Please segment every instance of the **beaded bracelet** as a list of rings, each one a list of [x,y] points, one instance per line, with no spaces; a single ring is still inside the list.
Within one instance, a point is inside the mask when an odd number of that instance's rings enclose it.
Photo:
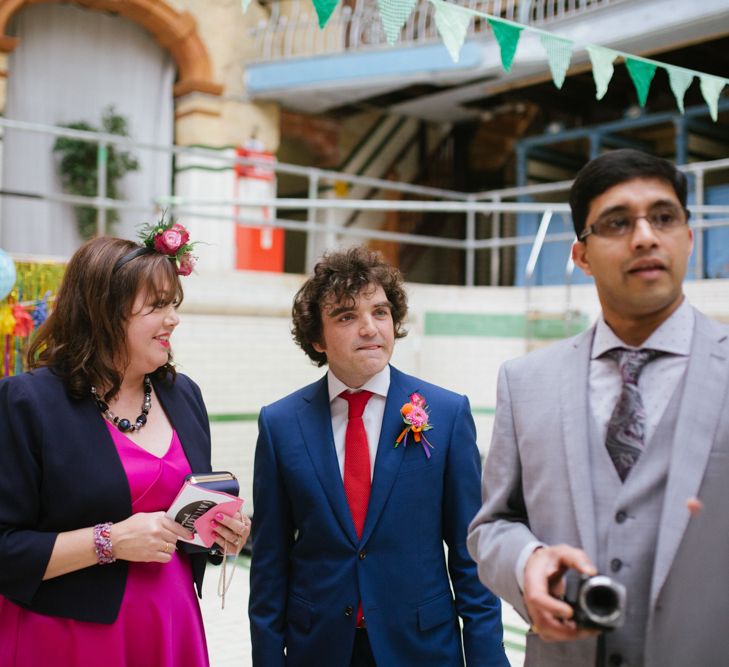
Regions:
[[[102,565],[114,563],[115,559],[112,554],[112,543],[110,534],[112,523],[107,521],[106,523],[95,525],[93,530],[94,536],[94,547],[98,564]]]

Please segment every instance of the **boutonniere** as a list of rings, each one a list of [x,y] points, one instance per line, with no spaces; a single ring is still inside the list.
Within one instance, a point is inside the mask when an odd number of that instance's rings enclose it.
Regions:
[[[434,448],[425,436],[424,431],[430,430],[432,426],[429,421],[428,407],[424,397],[418,393],[414,393],[409,396],[410,401],[403,405],[400,411],[404,422],[406,426],[397,439],[395,444],[395,448],[402,442],[405,447],[407,446],[408,434],[412,433],[413,438],[416,442],[421,444],[428,460],[431,456],[428,448]]]

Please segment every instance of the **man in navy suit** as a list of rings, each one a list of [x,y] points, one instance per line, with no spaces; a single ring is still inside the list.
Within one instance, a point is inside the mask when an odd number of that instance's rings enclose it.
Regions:
[[[500,601],[480,583],[465,544],[468,523],[480,506],[480,468],[475,429],[467,398],[403,373],[389,365],[395,339],[406,335],[401,326],[407,312],[407,299],[399,272],[362,247],[326,254],[294,298],[293,337],[315,364],[330,366],[323,379],[261,409],[253,486],[255,513],[251,573],[250,616],[254,667],[460,667],[465,663],[470,667],[508,667],[502,640]],[[360,419],[350,405],[363,397],[364,410]]]

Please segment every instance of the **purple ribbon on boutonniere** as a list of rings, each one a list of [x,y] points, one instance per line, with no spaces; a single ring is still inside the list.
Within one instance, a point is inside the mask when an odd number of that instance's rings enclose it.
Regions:
[[[429,448],[434,448],[424,435],[424,431],[430,430],[432,426],[429,421],[428,407],[424,397],[418,393],[414,393],[409,396],[410,401],[403,405],[400,411],[404,422],[406,426],[397,439],[395,443],[395,449],[401,442],[406,447],[408,443],[408,434],[412,433],[415,442],[422,445],[426,458],[430,459],[431,455]]]

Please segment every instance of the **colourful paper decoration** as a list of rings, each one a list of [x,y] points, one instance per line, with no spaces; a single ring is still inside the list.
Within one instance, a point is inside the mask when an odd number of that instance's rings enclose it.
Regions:
[[[241,9],[244,14],[247,10],[250,4],[251,0],[241,0]]]
[[[312,0],[316,12],[318,17],[319,27],[323,29],[331,16],[339,1],[340,0]]]
[[[539,33],[540,40],[547,54],[553,81],[557,88],[561,89],[570,63],[573,43],[569,40],[546,33]]]
[[[685,93],[693,81],[694,75],[691,71],[682,68],[671,66],[665,66],[664,69],[668,72],[670,86],[676,100],[677,105],[682,114],[684,113],[684,101]]]
[[[718,98],[728,80],[703,73],[700,77],[700,85],[703,97],[709,108],[712,119],[716,122],[718,113]]]
[[[0,308],[0,336],[8,336],[12,335],[16,321],[14,315],[13,317],[12,308],[8,305],[2,305]]]
[[[716,122],[718,113],[718,99],[724,87],[729,84],[729,79],[706,74],[684,68],[679,68],[645,58],[641,58],[593,44],[581,44],[552,34],[540,29],[505,20],[443,0],[430,0],[435,8],[435,22],[439,33],[454,62],[458,62],[460,51],[465,40],[470,19],[474,16],[485,18],[492,29],[500,48],[502,65],[505,71],[510,71],[521,32],[525,29],[538,34],[547,54],[553,81],[558,88],[562,87],[570,62],[572,49],[576,46],[581,46],[587,50],[592,64],[597,101],[603,98],[614,73],[614,62],[618,56],[623,58],[638,95],[640,106],[645,106],[651,83],[657,68],[661,67],[666,70],[678,108],[684,113],[684,96],[694,76],[700,77],[702,93],[710,111],[712,119]],[[388,43],[392,45],[397,41],[401,30],[411,14],[417,0],[378,0],[382,24]],[[320,29],[324,27],[340,0],[312,0],[318,16]],[[248,7],[250,0],[240,0],[244,12]],[[520,17],[526,15],[520,6]]]
[[[62,264],[41,262],[39,263],[19,262],[15,265],[16,273],[15,283],[5,300],[0,300],[0,377],[23,372],[28,348],[34,338],[36,330],[48,317],[49,302],[53,300],[52,296],[58,288],[65,269]]]
[[[457,5],[439,0],[430,0],[436,11],[435,16],[435,21],[437,29],[450,55],[454,62],[459,62],[460,51],[465,40],[468,28],[473,17],[471,13]]]
[[[509,72],[519,40],[520,34],[524,27],[488,16],[487,20],[493,31],[500,48],[502,65],[505,71]]]
[[[404,25],[412,12],[417,0],[378,0],[378,4],[380,11],[381,20],[388,44],[393,45],[397,40]]]
[[[637,91],[640,106],[644,108],[651,83],[658,65],[642,59],[639,60],[632,57],[625,57],[626,67]]]
[[[4,299],[9,294],[15,283],[16,279],[16,270],[15,265],[11,257],[4,251],[0,248],[0,300]]]
[[[15,319],[15,325],[12,334],[18,337],[25,337],[29,336],[34,327],[33,319],[25,308],[20,304],[15,304],[12,308],[12,314]]]
[[[614,68],[613,63],[619,54],[615,51],[598,45],[588,45],[586,48],[592,64],[593,70],[593,78],[595,82],[596,90],[596,99],[601,100],[606,93],[614,72]]]

